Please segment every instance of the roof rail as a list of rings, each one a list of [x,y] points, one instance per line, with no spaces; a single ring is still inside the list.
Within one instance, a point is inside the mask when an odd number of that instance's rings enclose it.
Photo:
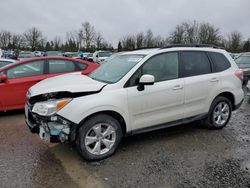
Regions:
[[[183,47],[203,47],[212,48],[219,49],[223,49],[225,48],[221,47],[211,44],[172,44],[170,45],[169,45],[165,47],[163,47],[163,49],[166,48]]]

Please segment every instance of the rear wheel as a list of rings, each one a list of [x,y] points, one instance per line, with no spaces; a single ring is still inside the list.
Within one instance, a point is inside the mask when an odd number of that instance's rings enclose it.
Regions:
[[[232,106],[231,102],[228,98],[221,96],[217,97],[216,97],[212,103],[209,111],[208,116],[205,120],[205,124],[210,128],[220,129],[226,126],[230,119],[232,110]]]
[[[80,127],[79,132],[77,143],[77,146],[78,150],[84,159],[92,161],[96,160],[100,160],[106,158],[114,153],[114,152],[118,146],[122,138],[123,134],[122,135],[122,130],[118,121],[114,118],[108,115],[102,114],[97,115],[92,117],[88,120]]]

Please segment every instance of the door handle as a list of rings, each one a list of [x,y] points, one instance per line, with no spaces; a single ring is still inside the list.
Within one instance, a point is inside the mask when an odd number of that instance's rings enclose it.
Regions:
[[[212,82],[218,82],[220,80],[217,78],[213,78],[209,81]]]
[[[184,88],[180,85],[177,85],[173,87],[173,90],[180,90]]]

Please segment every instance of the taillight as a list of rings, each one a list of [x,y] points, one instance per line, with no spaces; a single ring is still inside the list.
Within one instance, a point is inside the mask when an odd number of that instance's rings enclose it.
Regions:
[[[240,69],[235,72],[235,76],[239,78],[241,81],[242,83],[243,81],[244,74],[243,71]]]

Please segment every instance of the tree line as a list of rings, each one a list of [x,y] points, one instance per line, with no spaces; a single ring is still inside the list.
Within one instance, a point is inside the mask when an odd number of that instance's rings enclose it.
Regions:
[[[150,29],[145,32],[146,33],[141,32],[134,35],[128,35],[124,37],[119,41],[118,46],[118,51],[126,50],[130,50],[143,48],[158,47],[162,47],[166,46],[170,44],[211,44],[222,47],[231,52],[237,53],[242,52],[250,52],[250,38],[243,42],[242,34],[238,31],[233,31],[229,34],[227,36],[223,36],[219,28],[214,26],[209,23],[202,22],[198,24],[195,20],[194,22],[184,22],[176,26],[170,34],[170,35],[165,38],[159,35],[155,37]]]
[[[96,32],[95,28],[88,22],[84,22],[78,30],[72,31],[67,32],[64,41],[61,37],[57,36],[52,40],[47,40],[41,31],[37,27],[33,27],[29,29],[22,34],[11,33],[10,31],[4,30],[0,31],[0,47],[5,50],[9,49],[26,50],[37,51],[35,50],[44,51],[58,50],[63,51],[76,51],[80,50],[85,51],[93,51],[101,49],[106,50],[113,50],[113,46],[106,41],[100,32]]]
[[[250,38],[244,41],[242,35],[239,31],[233,31],[227,35],[223,36],[220,29],[209,23],[202,22],[200,23],[195,21],[191,22],[185,22],[178,24],[168,36],[164,37],[160,35],[154,35],[151,29],[149,29],[145,32],[140,32],[136,34],[123,36],[119,41],[117,47],[118,51],[123,51],[144,48],[163,47],[172,44],[211,44],[223,47],[230,52],[243,52],[250,51]],[[80,50],[84,51],[107,50],[113,50],[113,46],[105,40],[101,33],[96,31],[93,25],[88,22],[84,22],[78,30],[71,31],[67,32],[64,39],[58,36],[57,36],[52,40],[48,40],[38,28],[33,27],[21,34],[12,33],[9,31],[4,30],[0,31],[0,47],[4,49],[33,50],[32,51],[38,50],[47,51],[55,50],[68,51],[76,51]]]

